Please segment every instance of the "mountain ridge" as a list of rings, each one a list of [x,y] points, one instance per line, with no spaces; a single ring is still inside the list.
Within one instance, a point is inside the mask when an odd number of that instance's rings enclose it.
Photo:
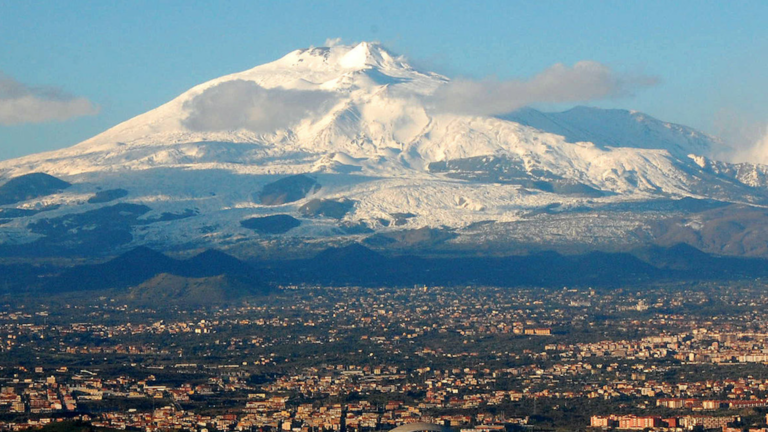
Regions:
[[[207,259],[217,256],[228,256],[218,251],[206,252],[185,260],[177,260],[146,248],[137,249],[100,265],[82,265],[63,270],[62,276],[43,283],[44,292],[109,291],[140,302],[158,299],[178,304],[199,303],[204,296],[209,294],[220,301],[256,295],[269,295],[281,286],[313,285],[332,286],[369,286],[410,287],[416,285],[442,286],[489,285],[508,287],[525,286],[586,286],[615,287],[654,282],[735,280],[768,276],[768,267],[765,259],[717,257],[683,244],[666,247],[647,247],[624,253],[594,251],[582,254],[568,255],[550,251],[504,256],[420,256],[409,253],[399,254],[381,253],[358,243],[342,247],[332,247],[306,258],[291,260],[242,262],[231,257],[226,258],[239,264],[234,271],[223,271]],[[131,262],[135,269],[129,277],[114,269],[126,262]],[[119,279],[119,285],[111,279]],[[77,281],[77,285],[66,282]]]
[[[141,285],[160,275],[169,275],[178,279],[203,279],[222,276],[235,279],[239,285],[250,287],[254,292],[269,291],[269,287],[261,281],[255,268],[246,263],[220,251],[207,250],[188,259],[178,260],[145,246],[139,246],[102,263],[77,266],[66,268],[43,284],[43,291],[54,292],[114,289],[119,290]]]
[[[561,113],[542,113],[529,108],[499,117],[466,115],[432,109],[428,100],[436,90],[452,82],[444,76],[416,69],[377,43],[296,50],[272,62],[202,83],[162,105],[68,149],[0,162],[0,175],[7,180],[32,173],[46,173],[72,185],[67,188],[4,206],[3,213],[24,215],[1,220],[0,253],[37,247],[86,253],[89,244],[103,255],[142,245],[168,249],[292,247],[298,243],[350,244],[372,236],[402,249],[403,243],[388,241],[418,233],[437,233],[441,239],[432,246],[462,249],[499,244],[539,244],[544,248],[559,242],[630,249],[671,231],[660,221],[708,215],[682,206],[654,206],[657,201],[707,200],[757,208],[768,205],[768,168],[762,165],[730,164],[707,157],[722,142],[706,134],[632,111],[578,107]],[[116,225],[100,209],[139,206],[141,211]],[[279,229],[261,225],[275,217],[292,221]],[[101,191],[121,191],[106,198],[91,199]],[[315,209],[341,202],[333,212]],[[32,215],[25,210],[49,209]]]

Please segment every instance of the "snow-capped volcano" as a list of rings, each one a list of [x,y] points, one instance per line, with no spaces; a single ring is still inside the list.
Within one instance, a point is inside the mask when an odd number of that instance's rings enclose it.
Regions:
[[[541,113],[530,108],[499,117],[474,116],[437,109],[432,94],[452,81],[444,76],[417,70],[379,44],[367,43],[297,50],[276,61],[200,84],[160,107],[129,120],[71,148],[0,162],[0,173],[6,180],[30,173],[46,173],[73,184],[64,190],[8,203],[0,217],[25,209],[35,211],[20,217],[5,217],[0,233],[0,243],[16,244],[70,237],[85,229],[103,229],[89,217],[121,205],[133,205],[137,213],[116,228],[127,233],[116,243],[195,247],[205,244],[250,244],[282,238],[317,239],[372,236],[385,244],[403,242],[394,232],[422,229],[451,231],[446,240],[458,244],[475,234],[500,241],[542,242],[553,236],[590,243],[644,229],[645,216],[614,219],[597,226],[582,217],[590,211],[626,203],[692,198],[744,203],[763,202],[765,171],[760,167],[736,168],[706,159],[719,140],[683,126],[663,122],[637,112],[580,107],[563,113]],[[546,219],[534,234],[528,227],[535,218]],[[487,229],[494,222],[500,229]]]
[[[16,173],[24,171],[18,164],[29,164],[29,168],[64,175],[115,169],[142,169],[202,162],[218,162],[198,145],[189,148],[188,143],[245,143],[254,145],[237,156],[237,164],[255,162],[264,155],[304,151],[316,153],[346,151],[358,156],[375,156],[377,151],[392,147],[400,149],[419,135],[431,121],[417,99],[434,91],[446,78],[416,71],[402,59],[394,56],[379,45],[364,42],[353,47],[340,45],[329,48],[313,48],[295,51],[276,61],[198,85],[162,106],[138,116],[71,148],[56,152],[33,156],[2,164],[2,168],[19,167]],[[62,158],[75,158],[81,163],[63,165],[57,162]]]
[[[665,150],[677,156],[706,155],[715,142],[712,138],[683,127],[661,122],[636,113],[626,115],[612,111],[580,109],[560,114],[545,114],[529,109],[508,119],[475,117],[429,112],[428,97],[449,80],[443,76],[418,71],[377,44],[364,42],[357,45],[297,50],[276,61],[198,85],[162,106],[138,116],[71,148],[3,163],[0,168],[18,174],[27,171],[41,171],[56,175],[73,175],[91,172],[189,165],[203,163],[222,164],[235,163],[241,172],[305,172],[306,168],[275,167],[264,163],[267,158],[296,153],[323,155],[341,153],[343,157],[377,161],[366,168],[378,171],[382,157],[422,170],[431,162],[488,155],[498,155],[517,159],[529,169],[545,169],[564,176],[575,175],[601,188],[604,180],[589,175],[595,158],[616,160],[626,158],[610,147]],[[221,161],[216,148],[208,143],[234,143],[253,144],[233,154],[230,146]],[[561,135],[571,143],[590,142],[596,145],[562,146],[563,138],[542,135],[541,130]],[[562,156],[577,163],[576,172],[561,162]],[[624,167],[607,164],[606,170]],[[547,153],[556,153],[550,158],[540,158]]]

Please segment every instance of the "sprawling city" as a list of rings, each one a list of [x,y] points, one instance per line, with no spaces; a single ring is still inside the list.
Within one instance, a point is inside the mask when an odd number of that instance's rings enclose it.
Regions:
[[[2,345],[0,379],[2,383],[0,429],[19,430],[62,421],[84,421],[98,427],[152,431],[167,429],[261,431],[384,430],[421,420],[468,430],[587,430],[591,428],[649,429],[682,429],[765,430],[768,406],[768,322],[764,318],[768,295],[761,280],[728,285],[627,287],[618,289],[572,288],[417,287],[402,289],[283,287],[278,294],[222,308],[186,310],[175,307],[135,309],[105,296],[90,300],[80,296],[4,302],[0,314]]]

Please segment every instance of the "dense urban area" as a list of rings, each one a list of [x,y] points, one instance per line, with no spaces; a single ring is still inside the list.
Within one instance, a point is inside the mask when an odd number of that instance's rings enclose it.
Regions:
[[[384,431],[406,423],[428,422],[448,425],[462,431],[541,430],[563,431],[599,429],[765,431],[768,408],[768,324],[765,319],[768,295],[761,281],[741,282],[655,285],[617,289],[573,288],[416,287],[403,289],[284,287],[275,294],[207,308],[188,308],[166,304],[153,308],[130,306],[108,295],[74,294],[44,298],[5,298],[0,309],[0,430],[19,430],[63,422],[84,422],[94,427],[150,431],[175,429],[204,431]]]

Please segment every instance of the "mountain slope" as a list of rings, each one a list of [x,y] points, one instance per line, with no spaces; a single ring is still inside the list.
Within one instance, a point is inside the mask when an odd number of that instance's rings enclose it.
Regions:
[[[92,265],[84,265],[66,269],[45,283],[43,289],[51,292],[84,291],[111,289],[121,290],[129,287],[144,286],[139,292],[147,291],[147,296],[162,282],[167,282],[182,290],[189,290],[196,286],[207,287],[211,284],[215,285],[216,278],[231,284],[240,293],[242,287],[248,287],[251,293],[267,292],[269,290],[250,265],[224,253],[217,251],[206,251],[186,260],[175,260],[161,253],[145,247],[138,247],[103,263]]]
[[[569,142],[590,142],[602,148],[611,147],[620,147],[667,150],[673,154],[684,157],[690,154],[699,155],[709,155],[715,146],[725,146],[720,140],[684,126],[660,121],[642,113],[632,111],[612,109],[608,110],[580,106],[563,112],[546,113],[530,108],[525,108],[502,117],[502,118],[562,136]]]
[[[711,161],[705,156],[722,144],[716,139],[683,126],[666,123],[637,112],[579,107],[562,113],[543,113],[528,109],[497,118],[470,116],[431,109],[428,97],[450,80],[440,75],[417,70],[376,43],[363,44],[297,50],[273,62],[198,85],[169,102],[68,149],[0,162],[0,178],[7,180],[32,173],[48,173],[73,186],[3,205],[4,215],[45,208],[49,211],[0,220],[0,255],[69,250],[79,254],[110,254],[140,245],[161,249],[226,248],[249,254],[268,253],[269,248],[322,247],[373,236],[380,248],[404,246],[400,240],[430,232],[440,238],[429,247],[459,249],[580,244],[595,248],[631,248],[654,239],[658,220],[692,214],[682,200],[713,200],[748,206],[768,204],[765,167]],[[280,229],[255,229],[276,218],[292,221]],[[141,209],[126,216],[123,208]]]
[[[251,285],[231,276],[222,275],[198,278],[192,278],[163,273],[128,289],[124,299],[132,304],[144,305],[157,308],[173,306],[202,307],[219,306],[223,303],[231,302],[260,293]]]
[[[32,173],[16,177],[0,185],[0,205],[16,204],[16,203],[50,195],[72,186],[66,182],[52,176],[42,173]]]

